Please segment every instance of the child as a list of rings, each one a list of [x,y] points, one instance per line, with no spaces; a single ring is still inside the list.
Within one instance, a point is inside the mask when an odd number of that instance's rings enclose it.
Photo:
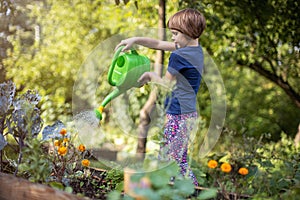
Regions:
[[[161,157],[166,157],[177,162],[180,167],[182,176],[188,172],[188,175],[197,187],[198,183],[193,173],[189,168],[187,160],[189,133],[193,128],[192,122],[195,122],[198,116],[196,108],[196,98],[202,77],[203,65],[203,54],[202,49],[198,42],[198,39],[207,25],[204,17],[198,10],[188,8],[175,13],[169,20],[167,25],[171,32],[173,42],[164,41],[143,37],[134,37],[123,40],[115,47],[124,46],[123,51],[129,50],[133,44],[141,45],[149,48],[168,51],[172,51],[169,60],[167,71],[163,79],[154,72],[146,72],[138,80],[142,86],[148,82],[158,82],[172,86],[174,85],[171,96],[166,99],[167,110],[166,115],[166,123],[164,131],[165,143],[161,148]]]

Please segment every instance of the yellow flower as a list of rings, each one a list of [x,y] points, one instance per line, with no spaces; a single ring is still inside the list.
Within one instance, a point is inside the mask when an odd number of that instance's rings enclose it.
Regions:
[[[87,167],[90,165],[90,161],[86,159],[83,159],[81,162],[82,166]]]
[[[67,130],[64,128],[63,128],[60,130],[60,134],[64,136],[65,134],[66,136]]]
[[[247,175],[249,172],[247,168],[240,168],[238,172],[239,174],[243,175]]]
[[[81,144],[78,146],[78,150],[82,152],[84,152],[86,148],[85,147],[85,146]]]
[[[231,165],[228,163],[223,163],[221,166],[221,170],[226,173],[229,173],[232,169]]]
[[[61,144],[62,143],[61,140],[57,140],[55,141],[54,142],[54,146],[59,147]]]
[[[218,162],[215,160],[209,160],[208,165],[208,167],[213,169],[217,167],[218,166]]]
[[[67,151],[67,147],[61,146],[60,148],[59,146],[58,153],[58,154],[63,156],[66,155]]]
[[[68,138],[64,138],[63,141],[65,143],[69,142],[69,139]]]

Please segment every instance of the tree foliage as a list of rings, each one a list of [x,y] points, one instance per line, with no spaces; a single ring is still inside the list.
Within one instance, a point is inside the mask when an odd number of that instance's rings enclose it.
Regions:
[[[211,52],[219,57],[220,61],[234,63],[241,66],[248,67],[276,84],[280,87],[288,94],[295,104],[299,107],[300,92],[298,87],[300,70],[299,61],[299,49],[300,45],[299,26],[299,21],[298,2],[293,0],[285,1],[271,1],[267,0],[261,1],[244,0],[242,1],[202,1],[201,3],[187,2],[189,5],[203,10],[208,19],[208,32],[214,31],[213,36],[205,36],[209,39],[214,38],[217,43],[210,45],[206,45]]]
[[[166,7],[167,17],[175,12],[178,2],[180,8],[191,7],[201,10],[207,18],[207,27],[200,41],[220,67],[227,92],[227,126],[240,130],[249,129],[251,134],[258,135],[262,132],[271,132],[278,136],[282,130],[290,134],[295,132],[300,114],[297,105],[299,93],[299,29],[298,2],[289,0],[285,1],[253,1],[249,0],[233,1],[196,1],[183,0],[179,1],[168,1]],[[12,79],[16,84],[18,90],[37,89],[42,96],[41,107],[45,121],[50,123],[58,119],[62,120],[72,115],[71,105],[74,81],[77,76],[78,70],[91,51],[102,41],[118,33],[127,33],[132,37],[136,29],[148,27],[157,27],[158,17],[157,13],[158,1],[154,0],[140,1],[103,1],[77,0],[11,1],[1,0],[1,20],[7,22],[0,36],[1,40],[1,55],[5,55],[4,65],[6,72],[6,79]],[[210,112],[209,94],[203,83],[199,96],[200,112],[209,122]],[[134,107],[131,112],[132,117],[138,118],[139,111],[146,99],[138,98],[142,101],[132,99]],[[104,84],[99,84],[98,96],[106,97],[108,85]],[[149,50],[148,54],[153,59],[153,52]],[[98,79],[103,83],[103,78]]]
[[[218,63],[222,72],[227,92],[228,102],[228,113],[227,122],[228,126],[241,129],[246,127],[256,134],[263,132],[279,133],[282,130],[290,134],[295,134],[300,113],[299,109],[300,91],[298,86],[300,70],[299,55],[300,38],[299,21],[298,2],[293,0],[283,1],[272,1],[268,0],[260,1],[244,0],[240,1],[193,1],[185,0],[181,2],[181,7],[193,7],[202,11],[205,15],[207,19],[207,28],[200,41]]]
[[[32,1],[26,0],[22,1],[0,0],[0,25],[1,23],[0,30],[0,81],[2,82],[6,80],[6,73],[5,66],[2,60],[8,57],[7,51],[12,49],[14,47],[9,40],[10,37],[14,35],[23,32],[21,39],[23,45],[32,45],[33,41],[33,37],[30,37],[32,31],[34,33],[34,27],[32,26],[32,22],[29,17],[24,11],[27,4]],[[33,2],[39,2],[37,0]]]
[[[10,38],[13,48],[9,53],[9,57],[5,62],[5,66],[7,70],[7,77],[12,78],[18,88],[34,88],[38,90],[43,97],[42,102],[43,118],[47,121],[53,121],[58,118],[62,119],[72,114],[71,108],[73,87],[76,76],[81,65],[93,48],[99,43],[112,35],[124,30],[129,31],[141,26],[151,26],[152,21],[150,19],[154,17],[152,13],[153,7],[147,5],[147,2],[139,5],[139,12],[133,3],[127,3],[124,10],[123,5],[117,6],[113,3],[109,1],[101,1],[77,0],[73,1],[55,0],[51,0],[39,3],[29,3],[23,7],[25,13],[30,13],[31,20],[38,31],[30,35],[34,42],[30,45],[24,46],[22,42],[23,32],[19,32],[15,34]],[[149,13],[146,19],[142,17],[143,13]]]

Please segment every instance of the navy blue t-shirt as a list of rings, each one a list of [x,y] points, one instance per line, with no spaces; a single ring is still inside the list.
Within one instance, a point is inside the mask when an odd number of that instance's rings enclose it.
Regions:
[[[189,47],[180,48],[172,52],[169,59],[168,69],[167,69],[169,73],[176,77],[176,83],[172,91],[171,96],[166,99],[165,105],[167,108],[167,113],[176,115],[181,114],[185,114],[197,111],[196,110],[196,99],[197,93],[201,83],[204,61],[203,52],[201,46],[187,46]]]

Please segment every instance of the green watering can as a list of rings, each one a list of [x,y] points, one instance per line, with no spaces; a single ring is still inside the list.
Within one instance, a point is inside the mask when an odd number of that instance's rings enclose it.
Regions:
[[[116,87],[111,93],[107,95],[98,108],[94,110],[97,118],[101,120],[102,118],[102,113],[104,108],[111,100],[115,98],[129,89],[133,87],[138,87],[141,85],[137,82],[141,75],[145,72],[150,71],[150,60],[145,56],[138,54],[136,50],[130,50],[130,52],[121,52],[124,46],[120,46],[117,50],[114,55],[113,59],[108,72],[108,80],[109,84]]]

